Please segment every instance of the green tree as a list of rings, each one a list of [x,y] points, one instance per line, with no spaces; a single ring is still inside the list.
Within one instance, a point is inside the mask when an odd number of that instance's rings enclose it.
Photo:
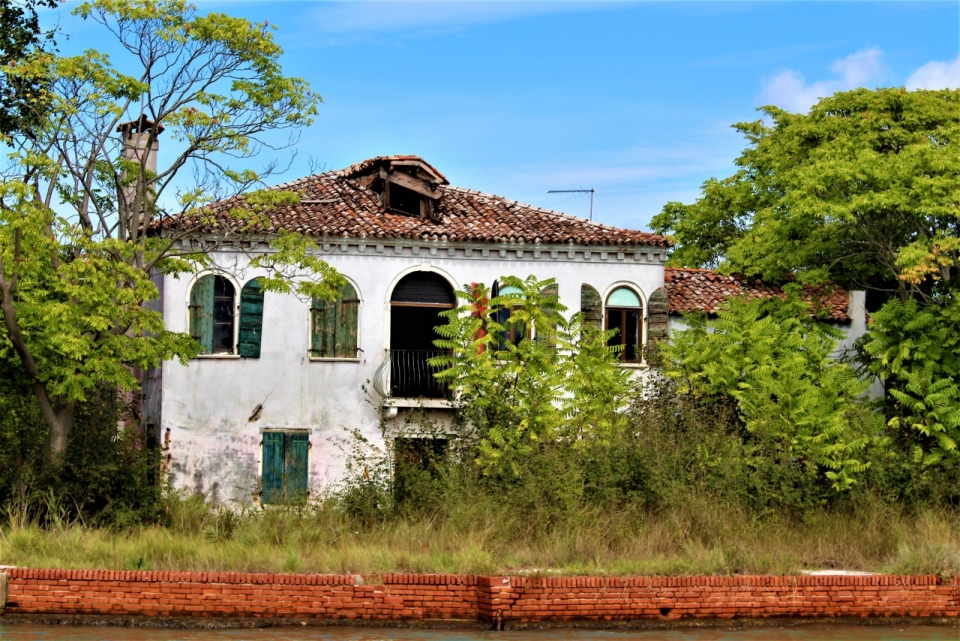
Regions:
[[[52,44],[53,31],[43,32],[39,23],[37,8],[55,8],[58,4],[57,0],[0,0],[0,67],[16,66],[32,55],[41,51],[44,45]],[[35,100],[39,90],[45,83],[45,78],[34,78],[27,81],[16,74],[2,73],[0,77],[0,134],[5,135],[31,130],[38,122]]]
[[[728,179],[706,181],[700,198],[692,204],[668,203],[651,224],[656,232],[670,234],[677,244],[671,258],[672,265],[714,267],[777,281],[793,273],[803,282],[819,283],[829,280],[849,288],[873,290],[883,297],[930,299],[939,285],[955,280],[960,263],[960,90],[920,91],[859,89],[824,98],[806,114],[792,114],[772,106],[761,108],[766,119],[735,125],[749,143],[736,162],[739,170]]]
[[[679,381],[681,391],[703,397],[730,400],[737,408],[748,440],[755,444],[757,458],[776,461],[783,466],[799,466],[814,474],[822,473],[838,491],[849,488],[869,464],[863,458],[864,449],[873,441],[879,444],[882,421],[860,398],[871,384],[859,378],[853,368],[832,358],[840,332],[812,318],[809,304],[802,301],[793,285],[785,300],[732,298],[723,304],[716,318],[692,316],[686,318],[690,328],[673,333],[670,343],[663,348],[666,375]]]
[[[165,359],[195,356],[198,347],[188,335],[165,331],[161,315],[147,304],[159,295],[153,277],[194,271],[211,263],[210,252],[253,228],[265,233],[265,213],[272,207],[297,200],[292,193],[256,191],[277,167],[273,162],[259,174],[244,167],[265,147],[276,148],[276,134],[308,126],[320,100],[302,79],[283,75],[279,62],[282,51],[269,26],[219,13],[201,14],[181,0],[93,0],[79,5],[73,13],[100,25],[101,32],[121,44],[120,66],[95,49],[71,57],[38,52],[3,71],[23,82],[44,81],[32,116],[40,124],[27,132],[15,132],[5,140],[13,152],[0,184],[0,310],[3,316],[0,355],[16,363],[31,384],[49,429],[48,462],[58,468],[68,445],[75,408],[103,384],[130,391],[139,384],[131,369],[153,367]],[[308,240],[279,229],[268,236],[275,252],[252,257],[252,265],[269,270],[262,284],[267,290],[332,298],[342,278],[311,252]],[[169,162],[154,169],[145,153],[123,154],[123,142],[115,133],[124,122],[132,122],[123,135],[137,133],[142,148],[150,149],[165,128]],[[230,205],[216,217],[206,205],[231,196]]]

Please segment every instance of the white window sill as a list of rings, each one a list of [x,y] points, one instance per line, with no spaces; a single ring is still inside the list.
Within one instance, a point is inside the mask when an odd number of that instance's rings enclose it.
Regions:
[[[361,362],[361,358],[332,357],[319,357],[309,356],[309,361],[314,362],[338,362],[357,363]]]
[[[384,407],[401,408],[417,408],[422,407],[425,409],[452,409],[453,405],[452,401],[444,399],[401,398],[389,398],[384,403]]]
[[[206,360],[233,360],[243,358],[238,354],[200,354],[195,358]]]
[[[635,369],[639,370],[648,369],[649,365],[643,362],[636,363],[618,363],[618,366],[623,368],[630,369]]]

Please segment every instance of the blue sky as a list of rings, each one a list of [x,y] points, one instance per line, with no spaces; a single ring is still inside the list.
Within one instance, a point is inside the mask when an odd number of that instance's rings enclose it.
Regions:
[[[960,2],[909,2],[582,3],[576,2],[267,2],[199,2],[200,8],[269,21],[280,28],[275,37],[284,46],[284,71],[307,79],[325,101],[313,126],[301,133],[297,158],[284,179],[307,175],[311,159],[332,170],[372,156],[402,153],[420,154],[458,185],[586,217],[589,200],[579,196],[544,193],[549,189],[596,188],[595,218],[603,223],[642,229],[668,200],[692,201],[704,179],[729,175],[743,143],[730,124],[758,118],[757,107],[767,103],[802,112],[819,96],[859,86],[960,87]],[[73,2],[61,8],[60,25],[72,38],[60,45],[65,55],[106,42],[99,31],[66,15]]]

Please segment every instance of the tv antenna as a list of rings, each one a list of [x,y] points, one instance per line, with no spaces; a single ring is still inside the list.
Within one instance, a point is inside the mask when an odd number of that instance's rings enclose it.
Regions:
[[[592,221],[593,205],[595,189],[569,189],[567,190],[547,190],[546,194],[547,193],[590,193],[590,207],[589,220]]]

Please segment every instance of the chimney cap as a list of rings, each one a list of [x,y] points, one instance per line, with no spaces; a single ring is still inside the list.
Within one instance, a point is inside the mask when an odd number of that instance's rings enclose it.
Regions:
[[[116,129],[117,132],[130,133],[142,133],[154,129],[158,135],[164,131],[164,125],[156,123],[148,118],[145,114],[141,114],[141,116],[135,120],[119,124]]]

